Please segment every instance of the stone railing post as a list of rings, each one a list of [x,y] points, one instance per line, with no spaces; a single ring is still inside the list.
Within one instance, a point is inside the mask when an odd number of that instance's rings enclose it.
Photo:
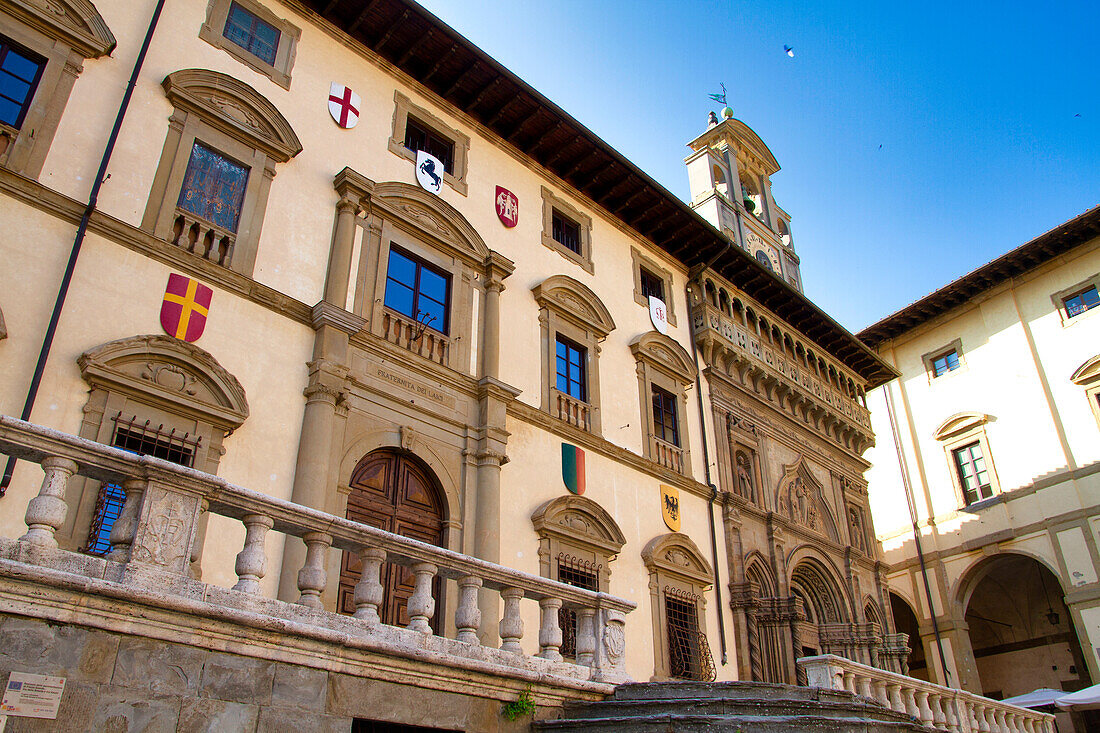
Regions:
[[[141,495],[136,528],[130,550],[130,561],[127,565],[127,577],[135,579],[150,569],[179,576],[189,576],[191,555],[195,540],[202,503],[202,497],[195,493],[179,491],[160,480],[150,480]],[[148,580],[153,583],[161,582],[156,580]]]
[[[354,589],[353,598],[356,608],[353,616],[370,624],[377,624],[381,623],[379,608],[384,596],[384,589],[380,581],[381,575],[381,568],[387,556],[384,550],[367,547],[360,550],[359,555],[361,566],[361,576]]]
[[[523,652],[519,641],[523,637],[524,626],[520,614],[520,600],[524,594],[523,590],[519,588],[506,588],[499,592],[504,602],[503,616],[499,624],[499,633],[502,640],[500,648],[505,651],[513,652],[519,654]]]
[[[107,558],[112,561],[119,562],[127,562],[130,558],[132,544],[137,531],[137,526],[141,505],[141,501],[146,485],[146,481],[142,479],[128,479],[121,484],[125,495],[124,504],[119,516],[112,527],[109,537],[111,548]]]
[[[541,620],[539,632],[540,657],[553,661],[559,661],[563,658],[559,651],[563,638],[562,630],[559,625],[559,611],[562,606],[562,600],[557,598],[542,598],[540,602]]]
[[[411,569],[415,576],[413,593],[409,598],[407,604],[407,610],[409,618],[408,629],[426,634],[432,633],[429,621],[434,616],[435,608],[435,601],[432,595],[432,582],[438,570],[437,566],[431,563],[423,562],[411,565]]]
[[[69,478],[78,470],[78,464],[71,460],[59,457],[47,457],[40,463],[45,474],[38,495],[31,499],[27,506],[24,520],[29,529],[20,539],[20,541],[46,548],[58,548],[55,534],[64,524],[68,509],[65,498]]]
[[[575,658],[578,665],[590,667],[594,667],[596,646],[595,633],[595,609],[587,608],[581,608],[576,610],[577,618],[577,624],[575,642],[576,653]]]
[[[461,642],[478,645],[480,641],[478,633],[481,624],[482,616],[478,603],[478,592],[483,584],[483,580],[476,576],[463,576],[458,582],[459,588],[459,602],[455,617],[455,623],[458,630],[456,639]]]
[[[251,594],[259,594],[260,586],[259,582],[266,574],[266,553],[265,546],[266,534],[274,525],[272,518],[259,514],[251,514],[243,517],[242,521],[246,528],[246,536],[244,546],[236,558],[235,571],[239,579],[232,589]]]
[[[595,658],[594,663],[597,673],[594,677],[595,681],[617,683],[630,681],[625,671],[625,616],[620,612],[609,609],[600,609],[594,618],[596,627],[594,637],[595,646],[594,653]]]
[[[305,533],[302,538],[306,546],[306,557],[305,562],[298,574],[297,583],[300,594],[298,604],[318,610],[323,610],[323,604],[319,597],[325,589],[327,584],[327,572],[325,567],[327,552],[332,543],[333,539],[331,535],[320,532]]]

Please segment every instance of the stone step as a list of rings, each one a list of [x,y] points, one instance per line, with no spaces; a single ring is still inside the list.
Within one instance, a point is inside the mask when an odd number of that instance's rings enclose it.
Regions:
[[[914,721],[872,721],[857,717],[842,719],[809,715],[785,716],[763,716],[660,715],[643,718],[633,717],[615,717],[575,720],[536,721],[532,725],[532,730],[559,733],[663,733],[687,733],[725,731],[733,733],[933,733],[933,729],[925,727]]]
[[[829,701],[850,701],[856,699],[850,692],[774,683],[756,682],[704,682],[678,681],[670,682],[628,683],[617,686],[611,698],[617,700],[707,698],[736,699],[759,699]]]
[[[874,704],[852,701],[829,701],[797,699],[729,698],[708,697],[704,698],[677,698],[617,700],[612,698],[596,702],[568,704],[564,707],[562,717],[576,720],[600,718],[649,717],[665,715],[714,716],[742,715],[747,716],[812,716],[841,719],[857,717],[877,721],[908,721],[910,717]]]

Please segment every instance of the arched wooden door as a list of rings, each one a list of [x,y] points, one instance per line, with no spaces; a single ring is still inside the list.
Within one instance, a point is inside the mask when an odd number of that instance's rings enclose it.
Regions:
[[[363,458],[352,472],[346,517],[350,520],[436,545],[443,546],[444,506],[441,493],[431,472],[413,459],[396,451],[385,449],[372,452]],[[414,575],[406,568],[386,562],[382,567],[381,582],[385,592],[379,611],[383,623],[405,626],[408,622],[407,602],[414,589]],[[355,611],[354,588],[361,574],[361,564],[356,554],[345,552],[342,559],[338,609],[349,614]],[[432,620],[433,630],[439,617],[439,578],[432,587],[438,610]]]

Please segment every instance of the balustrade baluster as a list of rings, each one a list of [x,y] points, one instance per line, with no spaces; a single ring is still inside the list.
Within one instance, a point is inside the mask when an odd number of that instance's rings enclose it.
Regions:
[[[942,696],[937,693],[930,693],[928,699],[928,704],[931,710],[933,725],[941,730],[946,728],[946,719],[942,704]]]
[[[886,684],[889,692],[889,707],[897,712],[907,713],[907,707],[901,695],[901,684],[895,682]]]
[[[540,657],[553,661],[559,661],[563,658],[559,651],[563,638],[562,631],[559,625],[559,611],[562,606],[562,600],[557,598],[544,598],[540,600],[541,620],[539,633]]]
[[[879,679],[873,681],[874,692],[873,697],[884,707],[892,707],[887,689],[888,686],[884,680]]]
[[[459,604],[455,616],[455,623],[458,630],[456,640],[471,644],[480,644],[478,633],[481,623],[482,615],[478,605],[478,592],[483,584],[483,580],[476,576],[464,576],[458,582],[460,590]]]
[[[993,712],[990,708],[983,706],[978,709],[979,723],[979,730],[982,733],[997,733],[996,723],[993,717]]]
[[[361,576],[353,591],[353,597],[356,607],[353,616],[370,624],[379,624],[381,621],[378,609],[383,600],[384,590],[380,581],[381,567],[387,556],[385,550],[374,548],[366,547],[360,549],[359,554],[361,566]]]
[[[520,614],[520,601],[524,594],[522,589],[513,587],[502,589],[501,594],[504,601],[503,616],[499,624],[499,633],[502,640],[501,649],[519,654],[523,653],[520,641],[523,635],[524,627]]]
[[[59,457],[47,457],[40,463],[45,473],[38,495],[31,499],[27,506],[24,520],[29,529],[19,540],[23,542],[49,548],[58,548],[55,533],[64,525],[67,514],[67,506],[65,498],[69,478],[78,470],[78,464],[71,460]]]
[[[438,570],[437,566],[431,563],[423,562],[412,565],[411,569],[415,576],[414,587],[414,592],[409,598],[407,604],[409,623],[406,628],[426,634],[432,633],[429,621],[434,616],[435,608],[435,602],[431,590],[432,582]]]
[[[873,699],[874,695],[872,688],[872,681],[869,676],[862,674],[857,677],[857,686],[859,690],[859,694],[864,697]]]
[[[266,573],[266,555],[265,546],[266,534],[274,525],[272,518],[259,514],[250,514],[242,518],[246,531],[244,546],[236,558],[235,571],[239,579],[232,589],[251,594],[258,594],[260,590],[260,581]]]
[[[930,726],[934,723],[933,715],[928,703],[929,693],[924,690],[916,690],[915,696],[918,713],[917,717],[926,725]]]
[[[594,667],[596,646],[595,633],[595,609],[587,608],[579,608],[577,612],[577,624],[575,644],[576,652],[575,658],[578,665],[590,667]]]
[[[128,479],[121,484],[125,497],[123,507],[111,530],[109,537],[111,548],[107,556],[109,560],[117,562],[128,562],[130,555],[130,549],[137,530],[137,526],[141,505],[141,501],[147,481],[141,479]]]
[[[906,686],[902,691],[903,698],[905,702],[905,712],[913,718],[920,719],[920,710],[915,698],[915,690]]]
[[[300,593],[298,604],[322,611],[323,605],[320,599],[321,593],[325,590],[327,583],[327,572],[325,567],[327,552],[332,543],[333,539],[331,535],[319,532],[310,532],[302,536],[307,548],[306,560],[299,572],[297,580]]]
[[[843,680],[844,690],[845,690],[853,694],[858,694],[855,682],[855,674],[849,670],[845,670],[843,673]]]
[[[941,699],[941,703],[943,708],[946,728],[953,733],[960,731],[960,723],[957,708],[957,700],[955,696],[951,695]]]
[[[991,722],[991,733],[1009,733],[1005,722],[1005,714],[1003,710],[998,709],[990,711],[993,718]]]

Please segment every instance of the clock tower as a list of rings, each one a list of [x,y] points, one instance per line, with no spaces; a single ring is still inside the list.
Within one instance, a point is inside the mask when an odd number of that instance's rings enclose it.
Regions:
[[[688,144],[693,151],[685,160],[688,169],[691,195],[690,206],[774,274],[801,292],[802,283],[799,271],[799,259],[793,248],[789,215],[777,206],[772,197],[770,176],[781,168],[769,149],[750,127],[733,117],[732,109],[727,107],[722,110],[722,120],[712,112],[707,130]]]

